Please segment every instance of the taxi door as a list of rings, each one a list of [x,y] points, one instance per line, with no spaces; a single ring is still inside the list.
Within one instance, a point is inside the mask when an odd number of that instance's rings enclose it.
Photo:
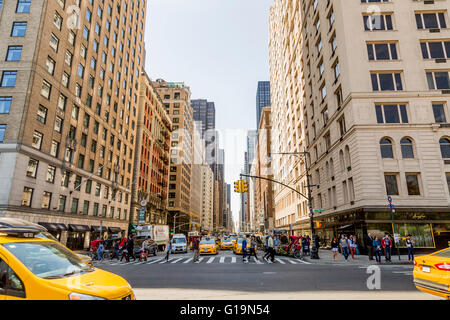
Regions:
[[[0,254],[0,300],[25,300],[26,296],[24,283],[9,265],[7,260],[4,256]]]

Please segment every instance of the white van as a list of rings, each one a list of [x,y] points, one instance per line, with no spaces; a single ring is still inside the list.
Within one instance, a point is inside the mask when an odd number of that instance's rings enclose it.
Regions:
[[[187,237],[183,234],[175,234],[172,239],[171,242],[172,244],[171,253],[175,253],[180,252],[187,253],[188,251]]]

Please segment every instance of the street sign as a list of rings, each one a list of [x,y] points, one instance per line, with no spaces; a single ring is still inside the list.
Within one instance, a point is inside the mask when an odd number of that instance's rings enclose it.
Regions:
[[[145,207],[141,207],[139,211],[139,215],[138,222],[139,224],[144,223],[145,223],[145,214],[146,210]]]
[[[321,213],[325,211],[324,209],[313,209],[313,212],[317,213]]]
[[[388,201],[391,205],[392,201],[392,197],[390,196],[388,196]]]
[[[144,207],[147,205],[147,200],[143,199],[145,200],[141,200],[140,203],[141,206]]]

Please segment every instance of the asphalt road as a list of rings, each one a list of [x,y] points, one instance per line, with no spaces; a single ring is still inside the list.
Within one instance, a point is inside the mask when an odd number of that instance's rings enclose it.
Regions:
[[[235,256],[229,251],[221,251],[217,256],[202,256],[202,261],[198,265],[192,262],[192,253],[171,255],[169,262],[165,262],[163,252],[143,263],[106,261],[95,266],[122,276],[129,282],[139,299],[274,299],[435,299],[433,296],[421,293],[413,286],[412,265],[385,265],[379,266],[379,289],[375,288],[369,289],[367,285],[368,278],[374,273],[367,273],[367,266],[360,265],[326,264],[310,264],[292,258],[282,257],[274,264],[269,264],[261,259],[259,263],[253,260],[248,263],[242,263],[242,256]],[[374,287],[377,283],[369,280]]]

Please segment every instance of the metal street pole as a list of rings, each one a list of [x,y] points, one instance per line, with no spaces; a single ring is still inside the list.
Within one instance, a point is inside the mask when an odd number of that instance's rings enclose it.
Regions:
[[[391,196],[388,196],[388,200],[391,213],[391,219],[392,223],[393,233],[394,242],[396,247],[399,260],[401,260],[399,249],[399,243],[396,242],[395,224],[394,219],[395,208],[393,204],[392,205],[392,200]]]

